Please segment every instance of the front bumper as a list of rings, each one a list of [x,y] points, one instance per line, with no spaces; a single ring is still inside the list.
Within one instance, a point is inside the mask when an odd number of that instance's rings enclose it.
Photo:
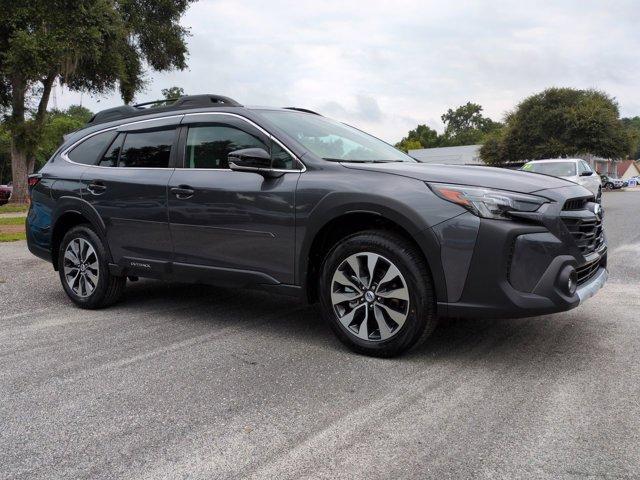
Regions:
[[[598,242],[582,238],[571,232],[581,227],[574,222],[591,222],[589,216],[581,211],[562,211],[563,201],[554,208],[535,218],[509,221],[483,219],[479,222],[475,244],[466,269],[451,269],[443,252],[443,268],[446,274],[454,270],[456,274],[447,276],[447,298],[438,300],[438,314],[442,316],[478,318],[487,317],[513,318],[534,316],[565,311],[576,307],[596,293],[607,281],[607,243],[600,226]],[[578,286],[574,293],[570,294],[562,272],[575,269]],[[448,231],[458,231],[445,225],[441,230],[440,240],[445,253],[449,236]],[[461,257],[463,245],[459,243],[457,259]]]
[[[582,303],[596,294],[605,284],[608,279],[608,271],[604,268],[600,268],[598,272],[588,283],[584,284],[577,289],[576,293],[579,297],[580,303]]]

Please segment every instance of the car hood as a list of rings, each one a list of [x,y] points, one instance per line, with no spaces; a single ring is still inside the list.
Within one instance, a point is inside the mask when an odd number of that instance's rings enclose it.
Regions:
[[[342,162],[343,166],[351,169],[375,171],[405,176],[428,182],[449,183],[453,184],[478,186],[505,190],[523,193],[531,193],[543,190],[577,185],[573,182],[555,177],[539,174],[493,167],[475,166],[441,165],[421,163],[390,162],[386,163],[366,163]]]

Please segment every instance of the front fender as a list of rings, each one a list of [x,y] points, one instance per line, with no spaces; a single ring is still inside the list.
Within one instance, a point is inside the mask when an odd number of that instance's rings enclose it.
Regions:
[[[401,230],[412,238],[422,251],[430,268],[436,294],[438,300],[447,298],[446,284],[440,254],[440,245],[436,236],[430,228],[422,215],[402,202],[388,197],[369,194],[334,192],[326,195],[318,201],[304,221],[298,222],[299,226],[297,231],[298,245],[296,272],[296,283],[302,285],[305,290],[314,241],[323,228],[335,219],[345,216],[362,213],[379,216],[387,221],[397,225]]]

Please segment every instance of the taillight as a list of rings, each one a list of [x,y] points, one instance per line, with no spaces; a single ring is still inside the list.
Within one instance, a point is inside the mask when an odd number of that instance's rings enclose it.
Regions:
[[[33,174],[28,176],[28,184],[29,188],[33,188],[35,186],[39,183],[41,179],[41,175],[39,174]]]

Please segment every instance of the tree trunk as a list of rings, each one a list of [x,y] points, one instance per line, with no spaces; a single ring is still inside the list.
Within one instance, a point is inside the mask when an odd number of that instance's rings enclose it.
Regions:
[[[28,156],[27,159],[27,173],[28,175],[33,173],[35,172],[35,168],[36,160],[34,156]]]
[[[13,190],[11,198],[11,203],[27,203],[28,199],[28,167],[26,154],[23,149],[17,148],[14,141],[11,142],[11,158],[13,181]]]
[[[11,198],[11,203],[26,203],[28,198],[28,170],[26,146],[24,140],[25,106],[26,82],[20,77],[17,76],[12,79],[12,113],[10,119],[12,137],[11,142],[11,162],[12,168],[13,190]]]
[[[27,89],[27,84],[23,78],[15,77],[12,80],[12,113],[11,118],[12,128],[11,157],[13,180],[13,190],[11,202],[16,203],[27,203],[29,199],[28,192],[28,175],[34,172],[35,164],[34,151],[36,147],[26,140],[24,136],[25,114],[25,97]],[[38,138],[43,127],[46,115],[46,111],[52,87],[57,74],[53,70],[42,82],[43,88],[42,93],[32,127]]]

